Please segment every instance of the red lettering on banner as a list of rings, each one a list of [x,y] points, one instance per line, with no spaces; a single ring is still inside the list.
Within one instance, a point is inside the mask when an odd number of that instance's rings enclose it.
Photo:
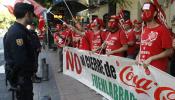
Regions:
[[[171,89],[173,88],[167,87],[159,87],[159,89],[158,87],[154,93],[154,99],[157,100],[175,100],[175,90]]]
[[[81,65],[80,60],[76,53],[74,53],[75,63],[76,71],[79,75],[81,73],[82,69]],[[78,60],[78,65],[77,63]]]
[[[73,56],[72,52],[66,51],[66,69],[69,70],[69,66],[73,72],[75,67],[76,71],[76,73],[79,74],[81,74],[82,70],[82,69],[81,65],[80,60],[76,53],[75,52]]]
[[[72,71],[74,71],[74,64],[73,57],[72,53],[69,53],[69,51],[66,51],[66,69],[69,69],[69,65],[70,66]]]
[[[148,96],[148,94],[147,91],[152,88],[151,85],[152,83],[153,85],[153,81],[145,78],[139,78],[138,75],[134,75],[133,68],[134,67],[128,66],[125,67],[121,70],[119,74],[120,78],[120,79],[124,84],[128,86],[135,87],[135,91],[138,93],[140,93],[147,94]]]

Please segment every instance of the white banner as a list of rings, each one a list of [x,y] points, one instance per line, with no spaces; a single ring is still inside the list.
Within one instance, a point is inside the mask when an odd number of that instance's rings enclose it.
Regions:
[[[120,57],[92,54],[90,52],[77,49],[68,47],[65,47],[63,51],[63,73],[70,76],[91,88],[102,95],[110,100],[175,100],[175,78],[170,75],[151,66],[149,66],[150,71],[151,73],[150,75],[146,75],[144,68],[140,66],[134,65],[135,64],[134,60],[129,59]]]

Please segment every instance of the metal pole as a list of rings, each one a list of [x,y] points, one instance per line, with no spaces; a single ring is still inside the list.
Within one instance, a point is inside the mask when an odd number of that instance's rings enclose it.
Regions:
[[[69,8],[69,7],[66,2],[67,1],[63,0],[68,10],[71,15],[72,18],[74,19],[73,15],[70,9]]]

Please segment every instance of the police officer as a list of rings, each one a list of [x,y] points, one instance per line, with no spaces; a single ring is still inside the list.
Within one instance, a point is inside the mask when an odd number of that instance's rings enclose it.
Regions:
[[[27,25],[32,23],[34,14],[34,6],[30,4],[24,3],[16,3],[14,7],[14,15],[16,18],[16,22],[10,27],[8,31],[5,35],[3,40],[4,44],[4,52],[6,64],[7,79],[8,79],[11,86],[16,88],[16,96],[17,100],[33,100],[33,86],[31,78],[34,72],[34,65],[35,61],[34,56],[34,50],[31,44],[31,39],[29,35],[30,34],[28,30],[26,28]]]

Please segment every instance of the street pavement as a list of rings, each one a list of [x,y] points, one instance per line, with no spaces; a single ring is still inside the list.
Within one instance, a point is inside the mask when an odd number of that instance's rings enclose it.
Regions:
[[[12,100],[11,96],[12,98],[12,96],[11,92],[9,92],[5,84],[5,74],[4,73],[0,73],[0,100]],[[4,69],[2,67],[4,66],[2,66],[1,69]]]
[[[59,48],[57,51],[53,51],[49,50],[43,51],[45,52],[47,56],[46,57],[46,61],[49,65],[50,69],[51,68],[54,75],[55,81],[56,79],[56,84],[58,88],[60,95],[60,100],[102,100],[102,96],[98,94],[93,90],[84,85],[78,81],[68,76],[63,74],[64,73],[58,73],[58,72],[60,69],[61,64],[60,66],[59,52],[58,54],[59,50]],[[52,100],[56,100],[58,99],[54,99]]]
[[[58,73],[58,72],[60,69],[60,67],[59,50],[55,51],[49,50],[42,50],[42,53],[41,53],[39,58],[42,59],[42,58],[46,58],[46,63],[49,64],[49,81],[42,81],[42,83],[35,83],[34,86],[34,100],[41,100],[44,96],[48,96],[51,97],[51,100],[102,100],[102,96],[98,94],[93,90],[84,85],[78,81],[62,73]],[[5,78],[3,64],[1,64],[0,69],[0,100],[12,100],[12,96],[11,92],[9,92],[7,87],[5,85]],[[38,76],[42,76],[42,72],[41,67],[39,67]],[[39,66],[41,66],[41,60],[39,60]]]
[[[34,83],[34,100],[40,100],[45,96],[50,96],[51,98],[51,100],[60,100],[59,92],[56,84],[55,78],[53,76],[52,70],[49,69],[50,76],[49,81],[43,81],[40,83]],[[0,66],[0,100],[12,100],[12,93],[8,91],[9,86],[7,87],[6,88],[5,81],[4,66],[2,66],[4,65]],[[41,68],[39,68],[39,70],[37,74],[39,75],[37,76],[42,76],[41,72]],[[42,53],[40,57],[41,59],[42,55]],[[39,64],[40,66],[40,61]]]
[[[50,67],[49,68],[49,81],[43,81],[40,83],[35,83],[34,86],[34,100],[41,100],[44,96],[51,97],[51,100],[60,100],[59,92],[56,84],[56,80],[55,79],[52,71]],[[44,51],[40,53],[39,58],[39,65],[40,67],[39,67],[37,75],[40,77],[42,77],[42,71],[41,67],[42,68],[41,65],[41,59],[46,57],[47,56],[45,52]]]

